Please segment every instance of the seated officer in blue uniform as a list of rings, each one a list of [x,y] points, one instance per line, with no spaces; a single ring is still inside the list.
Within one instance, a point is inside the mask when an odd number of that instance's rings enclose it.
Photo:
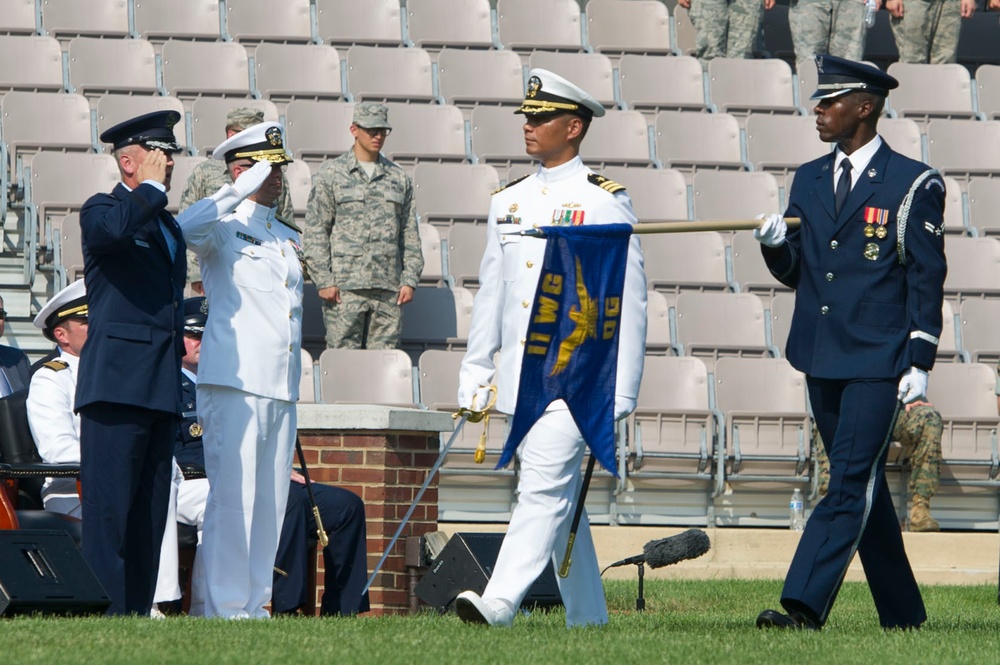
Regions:
[[[321,615],[350,615],[369,611],[368,592],[363,592],[367,577],[366,525],[364,504],[358,496],[344,489],[313,483],[312,488],[329,543],[324,550],[324,593],[321,604]],[[293,470],[274,568],[272,614],[293,614],[307,602],[309,558],[309,540],[316,537],[317,527],[303,476]],[[197,417],[196,384],[201,337],[208,317],[207,301],[203,296],[184,300],[184,332],[185,354],[182,360],[183,375],[181,384],[184,409],[175,444],[175,456],[179,465],[204,468],[203,432]],[[192,612],[197,614],[204,601],[198,598],[203,581],[196,572],[192,590]],[[207,479],[184,480],[179,496],[200,496],[203,502],[206,492],[185,492],[183,486],[192,483],[208,483]],[[178,508],[178,514],[198,512]]]
[[[859,553],[882,627],[906,629],[919,627],[927,617],[906,553],[884,472],[887,449],[898,407],[924,398],[942,326],[941,312],[946,265],[942,230],[945,188],[941,175],[926,165],[897,154],[877,134],[876,126],[888,92],[899,82],[874,67],[826,55],[817,56],[816,124],[821,140],[837,145],[832,153],[800,166],[795,175],[785,216],[801,218],[799,228],[788,228],[782,216],[769,215],[755,233],[770,271],[781,282],[797,291],[786,354],[790,363],[805,374],[812,411],[831,463],[828,493],[812,512],[793,558],[780,599],[786,613],[766,609],[757,619],[757,627],[820,628],[825,623],[852,558]]]

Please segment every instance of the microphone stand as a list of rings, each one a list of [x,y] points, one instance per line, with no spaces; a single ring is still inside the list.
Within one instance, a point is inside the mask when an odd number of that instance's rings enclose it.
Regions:
[[[644,591],[644,562],[638,562],[638,596],[636,600],[636,611],[640,612],[644,612],[645,608],[645,601],[643,593]]]

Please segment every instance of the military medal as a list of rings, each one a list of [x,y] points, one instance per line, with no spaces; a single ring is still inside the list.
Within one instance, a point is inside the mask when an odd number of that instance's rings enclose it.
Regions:
[[[875,227],[871,224],[867,224],[864,228],[864,234],[866,238],[871,238],[876,234]]]
[[[880,240],[886,238],[888,234],[887,225],[889,217],[889,210],[872,207],[866,207],[864,210],[863,219],[866,223],[864,234],[868,239],[874,236]]]
[[[864,257],[869,260],[873,261],[878,259],[880,251],[878,246],[875,242],[870,242],[865,245],[864,253]]]
[[[202,436],[203,432],[203,427],[197,422],[190,424],[189,430],[189,434],[193,437],[197,438]]]
[[[584,221],[585,211],[581,209],[565,208],[554,209],[552,220],[552,224],[556,226],[563,225],[567,225],[577,226],[582,225]]]
[[[880,224],[875,230],[875,234],[878,239],[884,239],[887,237],[888,233],[886,226]]]

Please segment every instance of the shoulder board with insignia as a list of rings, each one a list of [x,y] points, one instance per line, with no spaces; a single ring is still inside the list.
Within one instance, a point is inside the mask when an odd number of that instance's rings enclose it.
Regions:
[[[494,195],[514,185],[515,185],[529,177],[529,176],[533,174],[528,174],[509,182],[505,185],[499,188],[492,191],[490,195]]]
[[[614,194],[620,191],[625,191],[626,188],[622,185],[603,176],[591,172],[588,176],[588,181],[592,184],[598,186],[612,194]]]
[[[279,222],[290,228],[298,233],[302,234],[302,229],[299,228],[294,222],[285,220],[280,217],[276,216],[275,219]]]
[[[55,360],[47,361],[41,365],[54,371],[59,371],[67,369],[70,366],[65,361],[54,359]]]

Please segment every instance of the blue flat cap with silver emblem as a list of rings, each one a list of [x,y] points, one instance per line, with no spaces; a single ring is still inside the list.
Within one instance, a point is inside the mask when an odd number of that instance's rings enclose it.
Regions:
[[[818,75],[817,90],[812,94],[811,99],[823,99],[830,98],[853,91],[861,91],[886,97],[889,91],[898,87],[898,81],[874,66],[826,54],[817,54],[815,58]]]
[[[149,113],[124,121],[104,131],[99,137],[102,142],[111,144],[115,150],[131,145],[139,145],[153,149],[159,149],[165,152],[178,152],[182,148],[176,141],[173,128],[181,118],[180,113],[170,110]]]

